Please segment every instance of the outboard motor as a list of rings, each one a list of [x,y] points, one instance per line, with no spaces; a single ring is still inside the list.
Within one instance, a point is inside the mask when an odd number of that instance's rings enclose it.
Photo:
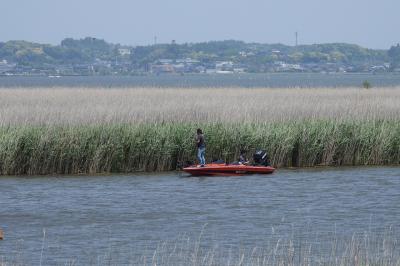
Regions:
[[[264,150],[256,150],[254,154],[253,153],[254,164],[257,165],[270,166],[270,164],[268,156],[266,151]]]

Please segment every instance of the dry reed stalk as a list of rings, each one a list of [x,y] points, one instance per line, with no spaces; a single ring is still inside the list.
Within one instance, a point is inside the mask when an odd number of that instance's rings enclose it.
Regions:
[[[400,88],[378,88],[367,90],[353,88],[329,89],[324,88],[308,89],[269,89],[265,88],[253,89],[159,89],[155,88],[117,89],[81,89],[64,88],[44,89],[0,89],[0,126],[19,125],[67,125],[133,123],[187,122],[196,123],[217,122],[230,123],[253,122],[258,123],[322,119],[345,120],[397,120],[400,116]]]

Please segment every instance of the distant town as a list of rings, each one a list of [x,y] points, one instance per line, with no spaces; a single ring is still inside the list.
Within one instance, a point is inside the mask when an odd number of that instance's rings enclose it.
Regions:
[[[52,45],[35,43],[24,41],[16,41],[0,42],[0,75],[5,76],[21,75],[58,76],[87,75],[135,75],[186,74],[202,73],[215,74],[248,73],[298,72],[321,73],[378,73],[387,72],[400,73],[400,44],[395,45],[386,50],[377,50],[364,48],[357,45],[341,43],[305,45],[295,45],[247,43],[233,40],[178,44],[174,40],[167,44],[156,44],[145,46],[129,46],[117,44],[112,44],[97,38],[88,37],[83,39],[77,39],[68,38],[63,40],[60,45]]]

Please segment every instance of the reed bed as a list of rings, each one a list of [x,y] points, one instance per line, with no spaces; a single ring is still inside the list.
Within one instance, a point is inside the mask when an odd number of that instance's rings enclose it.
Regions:
[[[398,120],[400,116],[400,88],[393,88],[359,89],[355,88],[341,89],[238,89],[160,89],[154,88],[138,89],[88,89],[55,88],[51,89],[0,89],[0,126],[19,125],[71,125],[137,123],[154,123],[169,122],[192,123],[253,123],[280,122],[316,119],[351,120]]]
[[[247,149],[249,157],[256,148],[266,148],[269,152],[272,165],[280,167],[300,167],[322,165],[398,165],[400,161],[400,123],[396,121],[343,121],[319,120],[295,122],[235,124],[214,123],[200,124],[178,123],[104,125],[76,126],[34,126],[0,127],[0,174],[6,175],[35,174],[67,174],[117,172],[156,171],[175,170],[179,163],[189,160],[195,161],[194,131],[198,126],[203,127],[207,140],[206,158],[208,162],[214,159],[223,159],[228,162],[235,160],[241,149]]]
[[[280,167],[303,167],[321,165],[399,165],[400,158],[400,89],[293,89],[83,89],[54,88],[50,89],[0,89],[0,174],[6,175],[23,174],[68,174],[114,172],[155,171],[175,170],[184,161],[195,161],[194,133],[196,128],[203,127],[207,142],[207,161],[222,159],[228,162],[236,160],[240,149],[247,149],[249,158],[255,149],[262,148],[268,150],[273,165]]]

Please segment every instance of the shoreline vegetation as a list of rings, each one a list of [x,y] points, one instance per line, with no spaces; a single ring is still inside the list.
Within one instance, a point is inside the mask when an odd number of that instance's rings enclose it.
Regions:
[[[164,171],[175,170],[180,162],[190,160],[195,161],[195,148],[193,142],[193,130],[198,124],[166,124],[112,125],[61,127],[63,126],[47,127],[38,126],[6,127],[0,128],[0,174],[7,175],[68,174],[120,173],[140,171]],[[306,167],[322,165],[398,165],[400,161],[400,124],[396,121],[333,122],[329,121],[304,121],[300,122],[261,124],[202,124],[201,126],[207,134],[207,161],[220,158],[228,162],[236,160],[240,149],[246,149],[251,152],[258,148],[267,147],[272,165],[279,167]]]
[[[0,89],[0,175],[7,175],[124,173],[140,171],[167,171],[177,169],[177,165],[188,160],[195,161],[194,133],[196,128],[201,127],[206,134],[207,146],[206,160],[221,159],[230,162],[236,159],[241,149],[247,149],[249,158],[255,149],[263,148],[268,151],[272,164],[277,167],[293,167],[371,165],[400,165],[400,90],[395,88],[357,89],[149,89],[39,89]]]

